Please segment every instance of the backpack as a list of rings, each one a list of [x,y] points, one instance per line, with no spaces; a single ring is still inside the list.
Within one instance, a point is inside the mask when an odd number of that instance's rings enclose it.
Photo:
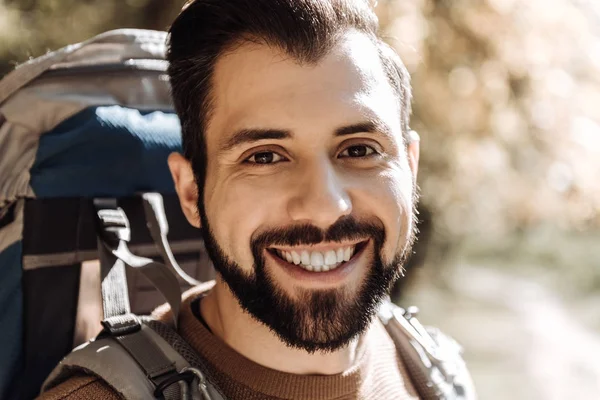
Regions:
[[[101,330],[102,311],[109,305],[100,297],[101,275],[106,282],[106,271],[102,270],[100,259],[106,259],[105,248],[99,234],[99,213],[108,218],[116,212],[126,213],[128,222],[128,248],[147,262],[164,258],[169,268],[167,277],[174,286],[170,296],[179,295],[181,290],[213,276],[199,231],[188,224],[181,210],[167,164],[167,155],[181,149],[180,124],[171,104],[165,57],[166,32],[127,29],[107,32],[82,43],[72,45],[25,63],[0,81],[0,327],[0,399],[30,399],[37,395],[44,380],[60,360],[76,346],[96,336]],[[135,314],[147,314],[164,301],[151,283],[154,274],[118,268],[125,285],[120,295]],[[172,246],[168,250],[162,245],[167,236]],[[160,230],[153,232],[146,227],[153,224]]]
[[[211,271],[198,231],[190,227],[180,210],[165,160],[169,152],[180,150],[180,126],[171,106],[164,54],[165,33],[139,30],[116,30],[25,63],[0,82],[0,242],[0,305],[4,311],[0,316],[4,346],[0,348],[0,393],[11,399],[37,396],[42,379],[46,391],[80,371],[98,375],[127,399],[200,399],[227,400],[207,369],[177,332],[177,316],[181,299],[181,288],[195,285],[210,277]],[[458,344],[440,332],[424,328],[410,311],[394,306],[388,299],[378,312],[408,369],[412,380],[422,399],[475,399]],[[158,303],[158,291],[169,302],[174,320],[169,325],[144,316]],[[72,346],[83,343],[71,352]]]

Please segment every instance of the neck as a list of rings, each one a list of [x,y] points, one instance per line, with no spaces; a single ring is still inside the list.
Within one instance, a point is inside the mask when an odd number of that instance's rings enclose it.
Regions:
[[[342,373],[350,368],[355,362],[359,340],[354,340],[348,345],[333,352],[316,352],[311,354],[303,350],[289,347],[265,325],[253,318],[241,308],[237,300],[223,281],[218,276],[215,286],[200,303],[200,312],[213,333],[240,354],[256,363],[266,367],[288,373],[304,375],[330,375]]]

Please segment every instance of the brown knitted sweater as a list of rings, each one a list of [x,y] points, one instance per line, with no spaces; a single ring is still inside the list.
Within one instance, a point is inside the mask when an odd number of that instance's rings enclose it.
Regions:
[[[382,324],[377,319],[365,335],[355,365],[343,373],[335,375],[298,375],[281,372],[257,364],[239,354],[210,332],[194,314],[191,307],[198,307],[198,302],[193,302],[202,292],[198,289],[193,289],[185,294],[180,317],[180,334],[198,353],[206,362],[214,372],[215,381],[229,400],[272,400],[276,399],[321,400],[359,399],[363,400],[414,400],[418,398],[408,377],[406,369],[398,356],[394,345]],[[43,400],[97,400],[120,400],[120,396],[105,383],[96,377],[82,375],[74,377],[38,397]],[[164,308],[154,314],[161,320],[167,321],[169,317]]]

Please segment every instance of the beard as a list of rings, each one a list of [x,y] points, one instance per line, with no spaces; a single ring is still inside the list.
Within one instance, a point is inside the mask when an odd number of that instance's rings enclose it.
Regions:
[[[415,229],[411,229],[409,241],[388,264],[383,261],[382,250],[385,240],[385,231],[383,224],[366,221],[357,221],[353,216],[343,216],[326,231],[311,225],[301,225],[269,230],[251,238],[250,244],[254,260],[253,271],[249,275],[221,249],[215,237],[203,207],[199,207],[202,233],[206,248],[215,268],[236,298],[240,306],[255,319],[265,325],[290,347],[302,349],[310,353],[334,351],[344,346],[368,328],[382,301],[388,294],[395,281],[402,275],[404,263],[410,253],[415,236]],[[324,241],[335,242],[367,240],[373,247],[372,262],[367,267],[366,276],[355,291],[345,288],[321,290],[297,289],[294,298],[280,287],[266,268],[264,255],[268,248],[275,245],[284,246],[315,245]]]

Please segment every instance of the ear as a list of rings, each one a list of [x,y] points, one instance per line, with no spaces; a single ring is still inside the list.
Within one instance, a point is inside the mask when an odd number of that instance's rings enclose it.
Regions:
[[[176,191],[178,195],[182,210],[189,223],[196,228],[200,228],[200,219],[198,211],[198,189],[190,162],[178,153],[171,153],[168,158],[168,163],[174,182]]]
[[[420,151],[420,137],[416,131],[410,130],[409,135],[407,149],[408,159],[410,168],[414,176],[415,182],[416,180],[418,171],[418,167]]]

